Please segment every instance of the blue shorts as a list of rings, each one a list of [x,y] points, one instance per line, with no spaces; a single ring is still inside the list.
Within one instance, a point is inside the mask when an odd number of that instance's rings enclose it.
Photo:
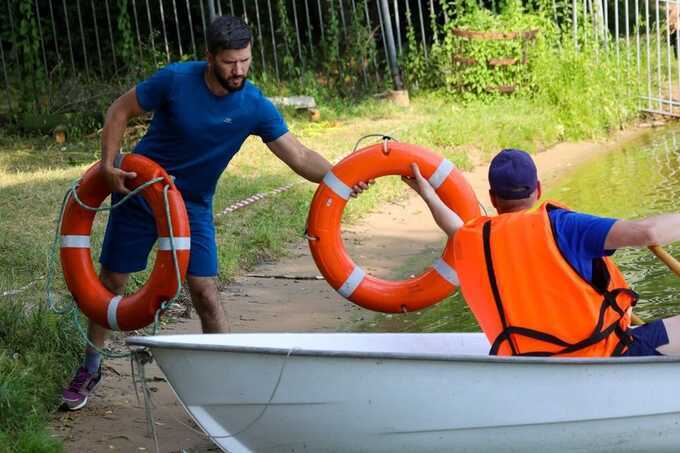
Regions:
[[[656,320],[630,330],[634,340],[627,350],[623,355],[626,356],[640,356],[663,355],[655,349],[661,346],[668,344],[669,342],[668,336],[662,320]]]
[[[111,211],[108,221],[99,261],[105,267],[112,272],[125,273],[137,272],[146,268],[149,254],[158,236],[152,210],[142,196],[136,195],[129,199],[121,206]],[[190,224],[191,236],[191,244],[188,274],[193,276],[204,277],[213,277],[217,275],[217,252],[215,238],[215,231],[211,208],[185,201]],[[123,198],[118,194],[114,194],[111,201],[114,203]]]

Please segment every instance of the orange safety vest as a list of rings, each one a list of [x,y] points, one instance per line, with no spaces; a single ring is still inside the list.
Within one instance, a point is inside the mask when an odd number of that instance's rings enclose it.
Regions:
[[[553,209],[567,207],[551,202],[542,204],[538,210],[503,214],[495,217],[480,217],[465,224],[454,236],[455,267],[459,277],[462,294],[492,345],[490,354],[536,356],[579,356],[604,357],[621,355],[632,341],[629,331],[630,321],[630,308],[637,302],[638,296],[628,286],[621,272],[608,257],[593,260],[593,284],[582,278],[560,252],[547,212]]]

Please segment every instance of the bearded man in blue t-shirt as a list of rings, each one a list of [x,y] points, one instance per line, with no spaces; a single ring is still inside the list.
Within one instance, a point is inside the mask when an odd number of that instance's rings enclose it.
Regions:
[[[217,283],[217,257],[212,208],[212,202],[218,178],[249,135],[258,135],[272,152],[298,174],[310,181],[320,182],[332,165],[318,153],[306,147],[291,134],[279,112],[247,78],[251,61],[252,33],[240,18],[222,15],[213,21],[207,31],[207,61],[180,63],[168,65],[117,99],[108,110],[103,131],[102,146],[102,173],[113,193],[111,201],[115,202],[128,192],[125,181],[136,176],[115,166],[125,128],[130,118],[149,112],[154,113],[149,129],[133,151],[150,158],[159,164],[172,176],[183,197],[189,216],[191,235],[190,258],[186,281],[204,333],[220,333],[229,331],[224,312],[219,302]],[[158,236],[152,212],[142,196],[136,196],[111,212],[100,257],[100,279],[108,289],[122,295],[130,273],[143,270],[146,266],[148,255]],[[83,363],[63,395],[64,406],[72,411],[84,407],[90,393],[101,379],[101,357],[93,347],[87,347]],[[90,321],[88,332],[89,340],[99,348],[103,347],[108,330]],[[368,186],[363,182],[352,188],[354,195]]]

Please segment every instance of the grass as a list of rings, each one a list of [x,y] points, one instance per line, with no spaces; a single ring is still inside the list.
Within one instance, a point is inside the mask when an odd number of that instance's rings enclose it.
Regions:
[[[66,320],[50,315],[39,300],[21,301],[20,300],[4,301],[0,313],[0,339],[3,346],[0,350],[0,452],[56,452],[62,450],[61,442],[50,437],[46,427],[47,416],[56,406],[61,385],[71,370],[63,365],[75,363],[80,350],[73,327]],[[32,304],[36,304],[34,309],[27,309]]]
[[[38,281],[19,295],[0,297],[0,450],[21,452],[60,451],[60,444],[49,437],[45,428],[56,405],[60,389],[77,362],[81,341],[69,320],[49,313],[44,306],[45,277],[57,212],[67,186],[98,158],[98,144],[94,138],[59,146],[54,145],[49,137],[21,137],[3,135],[0,142],[0,294]],[[562,140],[602,135],[620,125],[600,121],[594,128],[583,128],[564,121],[562,107],[548,104],[539,99],[502,98],[490,103],[458,103],[434,91],[414,96],[410,108],[404,110],[374,99],[353,103],[347,102],[321,106],[323,122],[310,123],[291,112],[287,114],[290,127],[303,143],[334,160],[350,153],[361,136],[371,133],[386,133],[406,142],[417,143],[444,155],[462,168],[470,168],[474,162],[484,161],[499,148],[513,146],[536,152]],[[308,208],[316,185],[301,180],[271,154],[258,138],[249,138],[218,185],[214,203],[215,212],[220,212],[235,202],[255,193],[268,191],[292,182],[297,182],[290,191],[263,200],[247,208],[216,218],[221,281],[226,282],[239,272],[265,259],[273,259],[284,255],[288,244],[302,239]],[[404,196],[407,188],[396,178],[383,178],[366,194],[349,203],[343,221],[351,222],[388,200]],[[95,254],[101,238],[106,215],[99,215],[93,233]],[[58,278],[56,290],[65,297],[64,283]],[[41,341],[34,341],[39,331]]]

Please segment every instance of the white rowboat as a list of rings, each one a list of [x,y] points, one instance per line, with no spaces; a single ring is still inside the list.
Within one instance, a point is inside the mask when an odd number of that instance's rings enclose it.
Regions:
[[[228,452],[278,452],[299,451],[370,452],[546,451],[623,452],[680,451],[680,358],[660,357],[597,359],[500,358],[487,356],[489,345],[483,334],[446,333],[442,334],[244,334],[129,337],[128,344],[148,347],[188,412],[219,447]]]

